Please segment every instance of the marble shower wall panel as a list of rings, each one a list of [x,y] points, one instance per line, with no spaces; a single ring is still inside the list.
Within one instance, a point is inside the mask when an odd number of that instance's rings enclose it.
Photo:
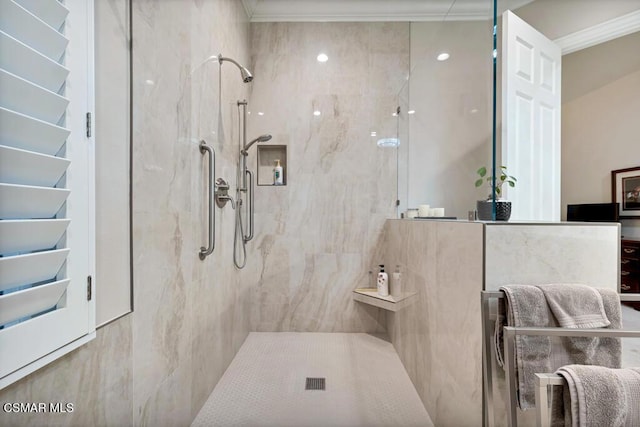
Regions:
[[[483,273],[483,225],[479,223],[432,221],[388,220],[386,224],[384,245],[385,249],[385,263],[390,266],[401,265],[403,287],[408,291],[417,292],[412,304],[400,311],[388,314],[388,333],[400,357],[426,408],[436,425],[449,426],[476,425],[482,416],[482,402],[480,296]]]
[[[189,110],[180,114],[179,103],[183,94],[184,81],[188,78],[191,61],[189,47],[191,18],[181,5],[173,1],[164,3],[133,1],[133,33],[134,47],[133,70],[133,221],[134,287],[133,360],[135,372],[133,410],[134,424],[147,425],[184,423],[189,419],[192,375],[183,368],[191,365],[191,302],[188,297],[194,265],[189,249],[195,247],[195,224],[191,217],[191,172],[198,166],[187,137]],[[176,380],[182,380],[180,387],[184,391],[176,396],[182,401],[174,402],[168,397]],[[177,372],[188,373],[178,378]]]
[[[250,330],[251,297],[249,292],[254,288],[255,279],[248,278],[233,266],[233,251],[235,212],[228,202],[224,209],[216,208],[216,247],[214,253],[203,262],[197,260],[190,296],[192,307],[192,371],[193,375],[191,409],[193,418],[206,400]],[[238,68],[227,61],[221,65],[214,61],[205,64],[191,74],[190,90],[191,98],[191,140],[205,139],[216,150],[216,177],[223,177],[230,185],[230,195],[235,198],[236,179],[239,153],[237,101],[248,98],[252,85],[243,83]],[[248,22],[241,2],[235,0],[215,1],[195,1],[191,11],[191,46],[192,70],[210,56],[219,54],[232,58],[250,69],[248,43]],[[197,204],[194,228],[198,248],[206,242],[206,212],[207,188],[204,181],[208,166],[196,149],[196,166],[192,175],[192,188],[198,192],[193,199]]]
[[[37,402],[73,404],[73,412],[55,414],[51,413],[8,413],[0,410],[0,425],[5,426],[35,427],[40,426],[123,426],[132,425],[133,396],[132,341],[132,316],[126,316],[98,330],[96,339],[8,387],[0,392],[0,402],[23,403]]]
[[[142,425],[183,425],[191,422],[249,332],[249,281],[242,281],[232,262],[234,212],[229,204],[223,209],[216,208],[216,249],[205,261],[198,260],[198,251],[207,241],[207,180],[209,164],[197,147],[202,138],[216,150],[216,177],[224,177],[234,189],[237,164],[236,101],[248,97],[249,87],[242,82],[237,67],[227,62],[220,67],[217,61],[204,62],[208,58],[219,53],[246,64],[248,60],[248,24],[241,2],[227,0],[146,2],[134,0],[134,274],[136,310],[134,314],[134,423]]]
[[[396,153],[394,149],[379,149],[375,143],[380,136],[396,136],[395,118],[391,116],[397,105],[397,94],[409,72],[409,23],[260,23],[251,25],[251,64],[255,77],[250,102],[249,134],[254,135],[268,133],[274,136],[269,143],[287,145],[287,185],[282,187],[257,186],[255,201],[255,237],[248,247],[250,252],[247,271],[259,278],[252,322],[256,331],[380,332],[384,330],[384,314],[354,302],[350,296],[354,288],[368,285],[368,271],[381,262],[379,248],[384,220],[395,215],[396,185]],[[319,63],[315,58],[322,51],[330,57],[326,63]],[[250,167],[256,169],[256,160],[253,151],[248,159]],[[375,130],[378,137],[370,137]]]
[[[594,225],[594,224],[559,223],[555,224],[486,224],[486,290],[497,290],[500,286],[510,284],[571,283],[578,283],[619,290],[619,279],[620,225],[615,223]]]

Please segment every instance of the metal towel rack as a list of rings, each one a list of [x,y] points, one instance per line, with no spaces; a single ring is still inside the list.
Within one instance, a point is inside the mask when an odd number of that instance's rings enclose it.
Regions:
[[[638,331],[601,329],[533,328],[514,327],[504,326],[505,375],[507,390],[507,426],[512,427],[517,427],[517,410],[515,364],[515,335],[519,334],[526,335],[560,336],[582,336],[591,337],[596,336],[639,337]],[[490,300],[504,301],[506,295],[501,291],[481,291],[481,308],[483,328],[483,385],[484,397],[483,401],[484,425],[490,427],[496,425],[493,390],[493,371],[491,366],[494,355],[493,350],[493,330],[495,323],[495,316],[492,316]],[[640,293],[619,294],[620,301],[640,301]],[[538,420],[548,416],[548,412],[542,412],[542,415],[538,415]],[[498,306],[498,310],[505,308]],[[544,383],[545,386],[552,383]]]
[[[213,206],[214,196],[214,185],[213,178],[215,175],[215,151],[212,147],[208,146],[204,140],[201,140],[199,146],[200,154],[208,154],[209,165],[208,182],[208,247],[200,247],[199,256],[200,260],[203,260],[214,251],[215,245],[215,211]]]

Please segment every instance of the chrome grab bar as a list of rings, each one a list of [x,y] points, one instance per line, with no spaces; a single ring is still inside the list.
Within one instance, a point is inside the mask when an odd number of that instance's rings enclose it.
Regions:
[[[215,245],[215,211],[213,206],[214,196],[214,185],[213,178],[215,175],[215,152],[213,148],[207,145],[205,141],[201,139],[199,146],[200,151],[203,155],[207,152],[209,162],[208,185],[208,247],[201,247],[200,249],[199,256],[200,260],[203,260],[214,251]]]
[[[246,170],[245,173],[249,178],[249,186],[247,191],[249,192],[249,204],[248,227],[249,231],[248,235],[244,236],[243,237],[245,243],[253,239],[254,229],[254,183],[253,174],[250,170]]]

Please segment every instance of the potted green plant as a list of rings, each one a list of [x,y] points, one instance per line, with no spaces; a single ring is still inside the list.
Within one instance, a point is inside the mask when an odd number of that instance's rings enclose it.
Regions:
[[[483,166],[476,171],[479,177],[475,182],[475,187],[480,187],[486,182],[489,188],[489,194],[486,200],[478,200],[477,205],[478,219],[483,220],[492,220],[493,189],[495,184],[496,204],[496,221],[508,221],[511,214],[511,202],[505,200],[501,198],[502,192],[502,187],[505,183],[511,187],[515,187],[517,180],[515,177],[508,175],[506,166],[500,166],[499,172],[495,178],[495,183],[492,175],[487,176],[487,168]]]

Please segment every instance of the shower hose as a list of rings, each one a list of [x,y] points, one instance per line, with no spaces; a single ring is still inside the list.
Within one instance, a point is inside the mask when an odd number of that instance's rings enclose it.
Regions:
[[[234,251],[233,255],[234,265],[239,269],[243,269],[246,264],[246,243],[244,237],[244,233],[242,219],[241,210],[243,203],[240,192],[238,192],[236,208],[236,215],[234,237]],[[240,241],[242,255],[240,256],[238,244],[238,241]],[[240,263],[239,257],[242,261]]]

